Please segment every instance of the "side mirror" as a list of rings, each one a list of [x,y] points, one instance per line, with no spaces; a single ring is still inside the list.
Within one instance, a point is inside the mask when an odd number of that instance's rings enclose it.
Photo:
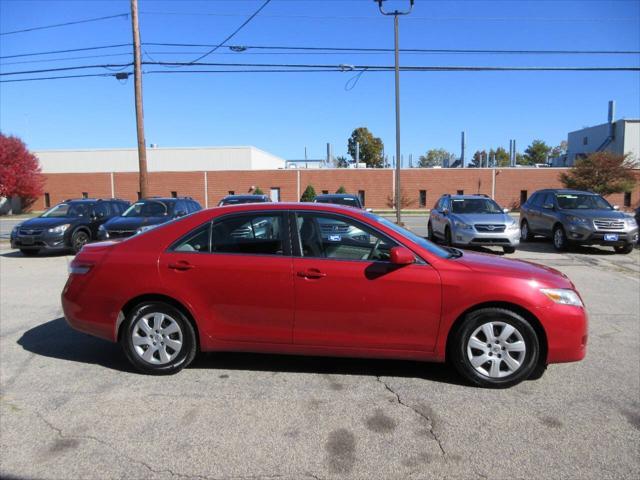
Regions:
[[[373,212],[373,209],[371,208],[367,208],[364,210],[370,213]]]
[[[507,214],[511,211],[507,208],[504,208],[503,211],[503,213]]]
[[[449,210],[450,209],[446,208],[442,210],[442,212],[444,215],[448,215],[449,214]]]
[[[415,261],[415,256],[410,250],[405,247],[393,247],[390,251],[390,260],[392,264],[399,265],[404,265],[413,264]]]
[[[543,207],[545,209],[553,210],[554,209],[554,205],[550,203],[546,204],[544,204]]]
[[[618,211],[620,207],[618,205],[614,205],[613,208],[614,210]]]

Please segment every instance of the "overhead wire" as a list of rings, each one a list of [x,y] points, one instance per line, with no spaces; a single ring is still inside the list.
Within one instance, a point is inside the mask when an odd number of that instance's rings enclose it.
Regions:
[[[56,24],[34,27],[18,30],[6,32],[0,32],[0,36],[6,35],[10,35],[35,31],[62,27],[80,24],[102,21],[117,18],[124,17],[128,17],[129,13],[121,13],[121,14],[99,17],[92,18],[68,22]]]

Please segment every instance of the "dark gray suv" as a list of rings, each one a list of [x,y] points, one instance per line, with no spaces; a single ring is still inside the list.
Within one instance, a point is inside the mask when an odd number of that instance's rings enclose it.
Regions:
[[[520,224],[522,241],[531,240],[534,235],[541,235],[552,239],[554,247],[559,251],[566,250],[572,244],[612,246],[616,253],[630,253],[638,239],[638,224],[632,216],[618,211],[598,194],[582,191],[558,189],[548,189],[535,192],[521,208]]]

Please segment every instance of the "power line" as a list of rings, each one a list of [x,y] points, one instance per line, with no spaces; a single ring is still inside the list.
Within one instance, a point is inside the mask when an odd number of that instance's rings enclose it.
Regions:
[[[124,13],[122,14],[92,18],[81,20],[62,23],[35,27],[7,32],[1,32],[0,35],[9,35],[47,29],[56,28],[74,25],[101,21],[128,16],[128,13]]]
[[[117,75],[114,73],[106,73],[102,74],[84,74],[80,75],[58,76],[42,77],[30,78],[18,79],[0,80],[0,83],[11,83],[33,81],[49,80],[68,79],[76,78],[97,77],[114,77]],[[132,73],[127,72],[127,75],[131,75]]]
[[[228,41],[232,38],[238,33],[260,13],[272,0],[265,0],[265,2],[249,17],[237,28],[220,43],[212,48],[211,50],[188,63],[193,64],[199,61],[213,53],[220,47],[224,45]]]
[[[117,44],[101,46],[78,48],[73,49],[57,50],[41,52],[33,52],[29,53],[19,54],[4,56],[0,56],[0,59],[20,58],[21,57],[36,56],[52,54],[66,53],[95,50],[106,49],[128,46],[131,46],[131,43],[126,43],[122,44]]]
[[[107,69],[118,68],[125,68],[132,65],[130,62],[126,64],[107,64],[91,65],[75,66],[46,69],[12,72],[1,72],[0,76],[15,75],[21,75],[39,73],[47,73],[54,72],[75,70],[90,69],[103,68]]]

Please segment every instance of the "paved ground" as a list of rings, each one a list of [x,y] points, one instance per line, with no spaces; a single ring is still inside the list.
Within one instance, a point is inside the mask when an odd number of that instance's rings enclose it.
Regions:
[[[70,330],[62,318],[58,297],[66,278],[67,256],[25,258],[7,248],[6,242],[0,244],[0,477],[55,479],[80,478],[226,479],[411,478],[484,478],[615,479],[640,477],[640,250],[621,257],[596,247],[557,255],[546,242],[527,243],[513,257],[530,259],[556,267],[569,275],[585,297],[591,319],[589,351],[585,362],[551,366],[540,380],[526,382],[509,390],[495,391],[466,387],[446,366],[406,362],[330,359],[241,354],[211,354],[200,357],[193,366],[173,377],[148,377],[131,372],[117,346]]]

